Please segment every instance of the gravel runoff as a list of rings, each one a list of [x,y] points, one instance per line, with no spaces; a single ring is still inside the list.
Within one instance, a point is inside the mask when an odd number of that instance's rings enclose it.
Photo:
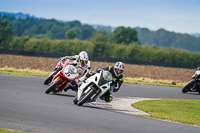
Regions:
[[[114,100],[113,101],[109,103],[104,103],[106,102],[100,101],[98,100],[97,102],[89,103],[89,105],[94,106],[100,108],[111,110],[118,112],[125,113],[125,114],[138,115],[151,115],[145,112],[135,108],[131,106],[131,104],[139,101],[148,100],[157,100],[154,98],[143,98],[133,97],[129,97],[127,98],[114,98]]]

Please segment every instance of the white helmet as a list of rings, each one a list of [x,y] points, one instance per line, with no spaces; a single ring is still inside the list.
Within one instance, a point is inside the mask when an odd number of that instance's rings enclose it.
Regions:
[[[86,66],[88,62],[89,56],[88,58],[88,54],[84,51],[81,51],[79,54],[79,62],[81,66],[82,67]]]
[[[116,76],[118,76],[122,74],[124,70],[125,65],[121,62],[116,62],[114,66],[114,69],[113,70]]]

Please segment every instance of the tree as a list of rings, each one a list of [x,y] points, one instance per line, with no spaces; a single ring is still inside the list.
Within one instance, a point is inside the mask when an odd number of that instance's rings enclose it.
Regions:
[[[9,44],[12,39],[12,34],[13,32],[12,31],[13,29],[11,25],[8,21],[1,19],[0,20],[0,48],[1,48],[5,49],[9,47]]]
[[[95,56],[99,56],[100,57],[101,55],[101,58],[103,54],[105,49],[108,38],[108,35],[107,37],[103,31],[97,31],[93,36],[91,40],[91,41],[94,45],[93,55]]]
[[[114,42],[121,44],[127,44],[127,45],[133,42],[138,42],[139,44],[139,41],[137,37],[137,33],[136,29],[128,27],[128,28],[122,26],[118,27],[114,30],[114,38],[113,36]]]
[[[90,39],[95,31],[95,29],[91,26],[86,24],[82,26],[82,33],[81,40],[85,40]]]
[[[15,50],[24,50],[24,48],[25,44],[31,39],[27,36],[22,36],[24,37],[13,37],[13,39],[10,44],[9,46],[11,46],[8,48]]]
[[[71,29],[67,31],[66,31],[65,35],[66,39],[75,39],[77,36],[77,34],[75,30]]]

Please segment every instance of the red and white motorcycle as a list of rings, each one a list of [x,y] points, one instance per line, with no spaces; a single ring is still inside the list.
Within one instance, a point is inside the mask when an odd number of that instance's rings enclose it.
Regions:
[[[67,89],[72,88],[76,86],[75,80],[77,79],[79,75],[77,71],[77,69],[74,65],[73,62],[69,62],[71,63],[67,63],[63,68],[63,69],[58,72],[53,78],[49,87],[45,92],[47,93],[45,94],[49,94],[50,92],[55,93],[60,92],[64,90],[69,90]]]
[[[45,79],[44,84],[47,85],[50,83],[51,83],[52,80],[55,75],[61,70],[62,70],[62,69],[67,63],[72,62],[68,59],[64,60],[60,60],[57,64],[55,68],[54,68],[52,73]]]

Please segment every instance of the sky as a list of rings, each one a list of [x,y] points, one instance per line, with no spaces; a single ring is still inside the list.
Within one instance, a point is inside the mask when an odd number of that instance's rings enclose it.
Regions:
[[[187,34],[196,33],[200,33],[200,0],[0,0],[0,12],[4,12],[17,13],[21,12],[33,16],[40,18],[55,19],[59,20],[68,21],[79,20],[83,24],[98,24],[100,25],[117,27],[120,26],[136,28],[135,27],[147,28],[154,31],[162,28],[166,30],[175,32],[180,33],[189,33]]]

